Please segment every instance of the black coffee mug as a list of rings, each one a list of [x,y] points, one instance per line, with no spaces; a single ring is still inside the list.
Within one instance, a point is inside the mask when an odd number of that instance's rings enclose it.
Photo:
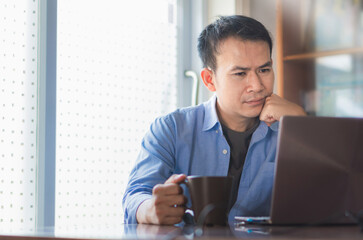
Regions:
[[[223,176],[188,176],[183,183],[187,186],[191,197],[192,205],[191,209],[193,210],[194,214],[194,220],[197,225],[219,225],[223,226],[227,225],[228,221],[228,217],[229,209],[232,193],[233,177]]]

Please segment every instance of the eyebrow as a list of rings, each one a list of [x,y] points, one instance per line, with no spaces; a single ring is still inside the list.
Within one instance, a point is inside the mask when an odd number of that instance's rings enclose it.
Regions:
[[[251,68],[244,67],[238,66],[236,66],[232,68],[231,71],[241,70],[244,71],[250,70]],[[264,64],[258,67],[259,68],[271,67],[272,65],[272,61],[269,61]]]

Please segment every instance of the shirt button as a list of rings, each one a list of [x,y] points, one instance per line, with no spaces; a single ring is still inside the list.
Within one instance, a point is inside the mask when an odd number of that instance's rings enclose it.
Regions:
[[[227,154],[227,150],[225,148],[223,151],[223,154]]]
[[[217,130],[214,132],[218,133],[218,130]]]

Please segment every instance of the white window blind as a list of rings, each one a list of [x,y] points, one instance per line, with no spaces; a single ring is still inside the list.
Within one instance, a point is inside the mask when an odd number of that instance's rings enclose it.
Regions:
[[[58,230],[81,224],[89,228],[98,227],[102,225],[118,225],[123,222],[122,197],[127,181],[130,169],[137,156],[142,138],[151,123],[156,117],[174,110],[177,106],[177,43],[176,0],[147,0],[129,1],[109,0],[105,1],[87,0],[58,0],[57,52],[57,112],[56,163],[56,203],[55,224]]]
[[[37,77],[38,5],[38,1],[22,0],[12,1],[0,0],[0,97],[1,101],[0,108],[0,228],[6,229],[13,228],[34,228],[36,219],[36,206],[37,138]]]

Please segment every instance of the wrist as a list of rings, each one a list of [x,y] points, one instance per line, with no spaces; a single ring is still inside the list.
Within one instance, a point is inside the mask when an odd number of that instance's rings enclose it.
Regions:
[[[150,223],[148,219],[150,218],[147,216],[149,211],[149,207],[151,199],[146,199],[148,200],[144,200],[139,206],[136,212],[136,217],[137,223],[141,224],[145,224]]]

